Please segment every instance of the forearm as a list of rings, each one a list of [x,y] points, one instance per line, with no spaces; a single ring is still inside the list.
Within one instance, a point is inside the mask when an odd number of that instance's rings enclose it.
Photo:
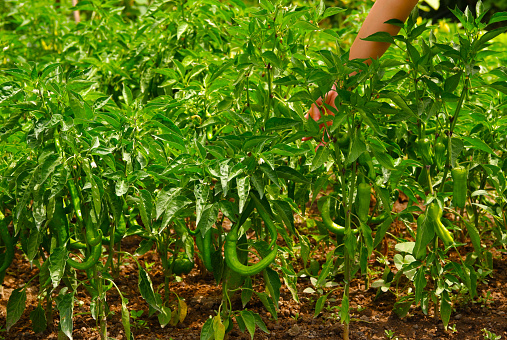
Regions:
[[[383,31],[395,36],[399,31],[401,27],[384,23],[391,19],[397,19],[404,22],[408,17],[412,10],[418,2],[418,0],[377,0],[370,11],[361,28],[350,50],[349,59],[367,59],[371,58],[378,59],[389,48],[389,43],[365,41],[361,39],[369,36],[374,33]]]

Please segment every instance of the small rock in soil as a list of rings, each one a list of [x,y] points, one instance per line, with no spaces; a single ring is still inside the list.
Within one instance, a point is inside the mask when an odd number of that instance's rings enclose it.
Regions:
[[[458,314],[456,315],[455,315],[454,319],[456,320],[460,320],[462,318],[462,314]]]
[[[299,326],[296,324],[290,328],[288,332],[288,334],[294,337],[299,334],[300,334],[301,330]]]

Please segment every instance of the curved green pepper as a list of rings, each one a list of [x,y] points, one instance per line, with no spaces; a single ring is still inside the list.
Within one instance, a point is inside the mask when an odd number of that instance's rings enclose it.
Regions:
[[[238,234],[239,228],[239,224],[236,224],[230,231],[227,235],[225,244],[224,249],[225,260],[229,268],[235,272],[239,274],[247,276],[251,276],[256,274],[260,272],[266,268],[276,259],[278,247],[276,244],[269,254],[257,263],[249,266],[242,264],[238,258],[237,250]]]
[[[67,264],[68,264],[72,267],[78,270],[86,270],[92,268],[99,260],[102,253],[102,231],[100,230],[99,229],[97,238],[99,241],[96,245],[92,247],[92,249],[91,253],[85,261],[81,262],[76,261],[70,258],[67,259]]]
[[[343,237],[345,234],[345,227],[339,225],[332,220],[330,216],[330,197],[325,197],[324,201],[322,206],[321,215],[324,225],[328,231],[332,232],[338,236],[339,237]],[[360,231],[354,228],[353,233],[356,234]]]

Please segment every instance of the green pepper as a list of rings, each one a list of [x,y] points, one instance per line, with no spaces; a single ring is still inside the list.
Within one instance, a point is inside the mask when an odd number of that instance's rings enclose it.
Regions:
[[[419,154],[421,157],[425,165],[429,165],[433,164],[433,154],[431,142],[429,139],[425,138],[426,139],[419,140],[418,143],[418,148]]]
[[[102,253],[102,232],[99,228],[97,237],[98,243],[92,247],[91,253],[84,262],[79,262],[74,260],[70,258],[67,259],[67,264],[76,269],[81,270],[87,270],[93,267],[99,260]]]
[[[5,246],[5,255],[2,263],[0,267],[0,277],[4,273],[11,264],[14,258],[15,244],[8,230],[8,227],[4,219],[0,219],[0,236]]]
[[[442,215],[442,211],[440,207],[437,203],[432,203],[427,207],[426,214],[432,224],[433,222],[434,229],[437,235],[444,243],[446,247],[451,245],[454,243],[454,239],[449,231],[443,224],[441,221]]]
[[[453,181],[453,205],[459,208],[464,208],[467,198],[467,183],[468,171],[465,167],[461,166],[457,166],[451,170],[451,174]]]
[[[371,187],[368,183],[364,182],[358,185],[356,200],[356,209],[357,215],[359,219],[362,223],[366,223],[368,219],[369,215],[369,209],[371,198]]]
[[[368,152],[364,152],[359,156],[358,161],[360,165],[366,168],[368,178],[375,180],[376,175],[371,156]]]
[[[276,226],[273,222],[271,218],[259,199],[257,197],[255,194],[251,193],[251,197],[254,203],[254,205],[256,209],[267,228],[269,233],[270,233],[271,241],[269,245],[269,248],[273,247],[277,240],[278,234]]]
[[[323,202],[321,211],[321,215],[324,225],[328,231],[333,232],[339,238],[343,238],[345,234],[345,227],[339,225],[332,220],[330,216],[330,198],[326,197]],[[355,234],[359,233],[357,229],[353,230],[354,235]]]
[[[350,143],[350,138],[348,133],[344,132],[338,132],[336,135],[336,144],[342,149],[347,149]]]
[[[446,147],[443,143],[439,142],[435,144],[435,156],[436,164],[439,170],[442,170],[444,167],[446,160]]]
[[[269,254],[257,263],[250,266],[242,264],[238,258],[237,250],[238,234],[240,224],[235,224],[232,228],[228,234],[227,233],[224,249],[225,260],[229,268],[235,272],[241,275],[247,276],[251,276],[256,274],[260,272],[266,268],[276,259],[278,247],[276,244]]]
[[[83,218],[81,208],[81,203],[80,198],[74,179],[70,178],[68,182],[71,199],[75,212],[77,218],[80,224],[83,224]]]
[[[48,224],[49,229],[52,235],[52,236],[56,238],[58,247],[64,247],[69,237],[69,228],[62,197],[55,197],[55,208],[52,219]]]
[[[212,259],[211,261],[212,235],[213,230],[211,227],[202,237],[202,229],[200,235],[196,235],[196,244],[202,257],[203,262],[205,267],[209,272],[213,272]]]
[[[180,252],[177,256],[173,263],[172,270],[174,274],[179,276],[183,274],[188,275],[194,266],[194,262],[190,260],[184,252]]]

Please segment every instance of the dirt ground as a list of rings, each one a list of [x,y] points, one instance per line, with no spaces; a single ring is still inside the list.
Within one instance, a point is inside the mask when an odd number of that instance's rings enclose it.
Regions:
[[[351,336],[352,340],[374,339],[497,339],[485,335],[483,328],[507,340],[507,253],[496,251],[494,255],[494,273],[485,281],[480,283],[478,289],[479,297],[466,303],[454,302],[449,328],[445,331],[441,321],[435,320],[432,308],[428,315],[424,315],[419,307],[410,309],[407,317],[400,319],[393,310],[396,296],[389,292],[377,296],[377,289],[371,288],[365,291],[365,281],[356,276],[351,285],[351,307],[352,311]],[[179,282],[173,281],[169,288],[187,302],[188,314],[184,321],[176,326],[161,328],[156,316],[148,317],[148,306],[139,294],[136,268],[132,260],[127,260],[116,283],[128,301],[129,310],[144,311],[138,321],[132,320],[132,329],[136,339],[165,339],[182,340],[199,339],[202,326],[209,316],[215,316],[221,301],[221,287],[216,285],[212,275],[196,267]],[[299,304],[292,300],[291,293],[282,285],[277,321],[270,317],[261,302],[254,297],[248,304],[247,308],[261,315],[269,330],[269,335],[258,328],[253,339],[341,339],[343,327],[335,313],[340,304],[342,290],[338,290],[335,295],[331,295],[321,314],[314,319],[315,303],[319,295],[302,292],[312,286],[308,277],[298,279]],[[47,330],[41,334],[34,334],[31,329],[30,313],[37,305],[37,288],[35,284],[27,289],[27,308],[18,323],[7,333],[5,329],[7,299],[14,288],[20,287],[38,272],[32,268],[19,251],[15,260],[8,270],[4,284],[4,294],[0,301],[0,339],[57,339],[57,332]],[[74,310],[74,339],[98,339],[98,327],[89,312],[89,296],[82,290],[77,293],[77,297],[82,303],[76,304]],[[125,339],[121,318],[119,294],[113,289],[108,292],[107,299],[114,314],[108,318],[108,331],[111,338],[120,340]],[[148,271],[155,287],[163,283],[163,277],[157,254],[153,250],[138,258],[142,265],[155,263]],[[128,238],[122,241],[122,249],[134,253],[140,239]],[[236,324],[229,334],[229,339],[250,339],[249,333],[241,333]],[[259,277],[254,283],[254,289],[262,290],[263,279]],[[384,266],[377,262],[372,265],[372,271],[382,272]],[[388,239],[390,260],[393,256],[394,240]],[[237,309],[243,308],[237,296],[232,305]],[[52,329],[57,329],[58,319],[56,314]],[[324,254],[317,254],[319,258],[324,258]],[[329,249],[322,249],[323,253]]]

